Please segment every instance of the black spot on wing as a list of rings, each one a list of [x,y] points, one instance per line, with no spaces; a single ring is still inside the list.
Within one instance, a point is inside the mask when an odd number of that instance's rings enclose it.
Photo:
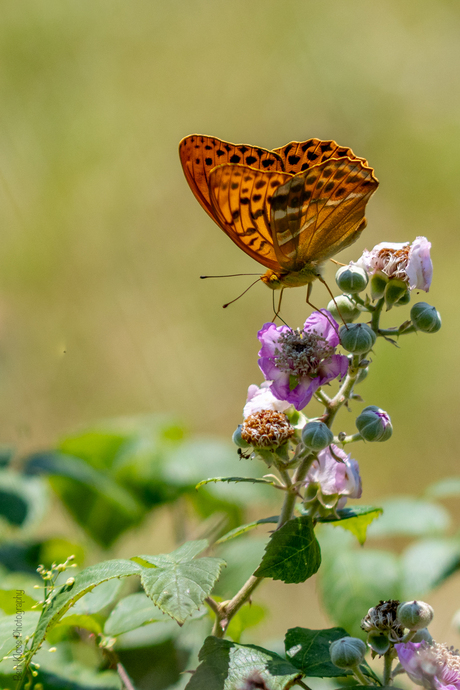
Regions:
[[[251,155],[246,158],[245,163],[250,166],[253,164],[257,161],[257,159],[256,157]]]
[[[209,157],[205,159],[205,163],[207,166],[211,166],[213,162],[212,158]]]
[[[294,155],[292,155],[288,157],[288,161],[290,165],[295,166],[300,160],[300,156]]]
[[[234,154],[230,157],[229,162],[233,164],[237,164],[240,163],[241,159],[241,157],[236,154]]]

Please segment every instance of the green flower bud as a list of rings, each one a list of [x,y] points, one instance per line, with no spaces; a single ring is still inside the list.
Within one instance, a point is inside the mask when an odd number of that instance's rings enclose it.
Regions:
[[[369,351],[375,343],[376,339],[376,334],[367,324],[359,323],[357,324],[351,324],[347,326],[342,326],[339,331],[339,336],[343,347],[348,351],[357,354],[362,354]]]
[[[391,644],[388,635],[384,633],[374,632],[368,634],[367,641],[368,644],[374,652],[380,656],[386,653],[389,649]]]
[[[344,637],[333,642],[330,646],[330,655],[332,663],[341,669],[352,669],[361,664],[365,658],[366,650],[366,645],[361,639],[350,637]]]
[[[387,284],[389,280],[388,276],[382,272],[376,272],[372,277],[370,281],[370,290],[372,299],[375,300],[380,299],[384,295]]]
[[[303,445],[310,450],[317,452],[322,450],[331,444],[333,440],[333,432],[322,422],[309,422],[304,427],[301,433]]]
[[[412,322],[416,329],[428,333],[436,333],[441,327],[441,318],[439,312],[432,306],[424,302],[420,302],[413,305],[411,309],[410,316]]]
[[[415,601],[404,602],[400,604],[397,610],[397,618],[402,625],[412,631],[417,631],[427,627],[432,622],[434,615],[433,608],[428,604],[422,601]]]
[[[423,628],[419,630],[418,630],[413,637],[412,636],[410,642],[420,642],[425,641],[429,643],[429,644],[433,643],[433,639],[427,628]]]
[[[338,269],[335,278],[337,285],[342,292],[349,293],[358,293],[363,291],[367,286],[369,279],[365,270],[353,264],[349,264]]]
[[[386,305],[388,310],[397,303],[398,303],[400,299],[404,297],[407,291],[407,286],[405,282],[401,280],[397,279],[390,279],[387,284],[384,295]]]
[[[366,379],[369,372],[369,367],[367,366],[364,368],[360,369],[355,381],[355,384],[358,384],[362,382]]]
[[[240,424],[235,431],[232,436],[232,440],[235,444],[238,447],[244,449],[250,447],[250,444],[242,438],[242,425]]]
[[[382,442],[387,440],[391,437],[393,429],[389,415],[381,409],[375,406],[367,406],[357,418],[355,423],[357,428],[363,439],[369,442]]]
[[[347,295],[340,295],[328,303],[327,309],[336,321],[342,320],[346,323],[351,323],[357,318],[358,318],[361,312]]]

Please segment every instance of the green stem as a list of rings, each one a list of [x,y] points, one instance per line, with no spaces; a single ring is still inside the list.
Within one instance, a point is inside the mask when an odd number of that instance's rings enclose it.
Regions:
[[[316,392],[315,396],[317,400],[323,404],[327,409],[331,403],[331,399],[319,388]]]
[[[342,439],[334,439],[335,442],[340,443],[343,445],[359,441],[362,441],[363,439],[360,433],[354,433],[356,434],[349,435]]]
[[[349,365],[348,372],[343,383],[338,392],[330,402],[330,404],[324,419],[325,424],[330,428],[340,407],[350,398],[355,382],[359,372],[360,355],[353,355],[351,364]]]
[[[393,659],[393,649],[391,648],[384,656],[383,682],[383,686],[388,686],[391,682],[391,674]]]
[[[360,684],[369,686],[371,684],[368,678],[367,679],[357,665],[352,670],[353,675],[360,681]]]
[[[377,329],[377,336],[398,336],[405,335],[411,333],[417,332],[417,329],[412,325],[410,325],[402,330],[389,328],[390,329]]]
[[[379,328],[379,323],[382,309],[385,303],[383,296],[377,303],[372,313],[371,322],[371,327],[377,335]]]

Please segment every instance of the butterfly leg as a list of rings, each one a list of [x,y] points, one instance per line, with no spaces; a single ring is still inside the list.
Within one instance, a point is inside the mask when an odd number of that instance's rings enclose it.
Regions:
[[[339,315],[343,323],[348,330],[348,327],[344,320],[336,301],[335,298],[326,282],[322,277],[323,276],[318,276],[318,278],[322,284],[324,284],[332,299]],[[312,284],[309,284],[309,288],[310,286]]]
[[[306,303],[310,306],[316,311],[318,311],[324,314],[331,325],[337,331],[335,323],[331,321],[329,317],[324,312],[326,311],[320,309],[313,304],[310,300],[312,289],[312,283],[308,283],[307,288]],[[318,275],[318,279],[325,284],[328,291],[332,297],[335,302],[334,298],[329,288],[322,277]],[[340,317],[343,319],[339,312]],[[344,323],[346,326],[345,322]],[[337,333],[338,335],[338,330]]]

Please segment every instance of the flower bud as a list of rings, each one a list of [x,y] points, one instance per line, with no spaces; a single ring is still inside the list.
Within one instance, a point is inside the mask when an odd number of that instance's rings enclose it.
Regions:
[[[398,307],[400,306],[404,306],[410,303],[411,295],[410,290],[406,288],[406,291],[400,299],[396,302],[394,306]]]
[[[364,269],[358,266],[350,264],[339,268],[336,274],[335,279],[338,286],[341,291],[347,293],[357,293],[362,292],[366,288],[369,281],[368,275]]]
[[[428,604],[422,601],[415,601],[404,602],[400,604],[397,610],[397,618],[404,627],[412,631],[420,630],[427,627],[432,622],[434,614],[433,608]]]
[[[332,663],[341,669],[352,669],[359,665],[363,662],[366,652],[366,645],[360,638],[345,637],[332,642],[330,649],[330,655]]]
[[[411,320],[416,329],[428,333],[436,333],[441,327],[441,318],[439,312],[432,306],[424,302],[420,302],[415,304],[414,304],[411,310],[410,315]]]
[[[375,343],[376,339],[376,334],[367,324],[359,323],[357,324],[351,324],[347,326],[342,326],[339,331],[339,336],[343,347],[348,351],[357,354],[362,354],[369,351]]]
[[[233,444],[234,442],[237,447],[244,449],[250,447],[250,445],[247,441],[242,438],[242,425],[240,424],[237,428],[233,434],[232,438]]]
[[[371,296],[373,300],[380,299],[384,295],[386,287],[389,281],[388,276],[382,272],[376,272],[372,277],[370,283],[370,288]]]
[[[346,323],[352,323],[361,313],[348,295],[341,295],[328,302],[327,309],[336,321],[341,319]]]
[[[355,423],[357,428],[363,439],[369,442],[382,442],[388,440],[392,435],[393,430],[390,417],[386,412],[376,406],[367,406],[357,418]]]
[[[401,280],[397,279],[390,279],[386,287],[384,295],[387,308],[387,310],[396,304],[402,298],[403,298],[407,291],[407,286],[405,282]]]
[[[430,643],[428,644],[433,644],[433,639],[427,628],[423,628],[419,630],[415,633],[415,634],[411,639],[410,641],[415,643],[424,641]]]
[[[306,447],[310,450],[317,452],[322,450],[331,444],[333,440],[333,432],[322,422],[309,422],[304,427],[302,431],[302,441]]]

